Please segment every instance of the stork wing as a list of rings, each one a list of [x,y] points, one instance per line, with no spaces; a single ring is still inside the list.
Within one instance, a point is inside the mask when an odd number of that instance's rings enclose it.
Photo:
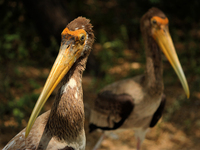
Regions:
[[[114,94],[110,91],[104,91],[100,93],[99,93],[97,98],[95,101],[95,106],[93,110],[91,112],[90,123],[89,127],[91,132],[96,129],[99,128],[103,130],[113,130],[119,128],[124,122],[128,117],[133,110],[134,106],[134,101],[132,97],[130,95],[126,94]]]

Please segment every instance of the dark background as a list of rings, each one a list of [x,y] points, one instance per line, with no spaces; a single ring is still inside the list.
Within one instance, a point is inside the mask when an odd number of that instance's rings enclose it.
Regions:
[[[84,74],[84,80],[83,85],[85,82],[84,95],[87,98],[95,98],[95,94],[105,85],[120,79],[137,75],[143,73],[145,66],[145,54],[139,26],[140,17],[151,7],[157,7],[163,11],[169,19],[169,29],[181,63],[188,81],[191,92],[191,96],[189,100],[186,97],[179,81],[171,66],[164,56],[164,71],[165,93],[167,93],[168,102],[165,110],[163,122],[164,126],[169,123],[182,131],[193,142],[188,149],[195,148],[196,142],[200,140],[200,114],[199,110],[200,104],[200,76],[200,58],[199,60],[200,53],[199,49],[200,45],[200,4],[199,0],[175,0],[171,1],[153,0],[91,0],[23,0],[0,0],[0,149],[16,134],[26,125],[31,112],[48,75],[50,69],[58,53],[60,42],[60,34],[67,24],[78,16],[83,16],[91,20],[95,34],[95,43],[87,64],[87,68]],[[50,109],[56,90],[50,98],[49,104],[45,107],[43,111]],[[160,129],[164,133],[163,128]],[[178,149],[174,146],[173,149]]]

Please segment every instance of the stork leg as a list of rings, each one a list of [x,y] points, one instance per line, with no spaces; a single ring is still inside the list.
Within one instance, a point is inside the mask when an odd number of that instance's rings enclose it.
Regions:
[[[140,150],[141,145],[141,141],[139,137],[137,139],[137,150]]]
[[[100,146],[102,142],[105,137],[105,133],[103,132],[101,136],[95,145],[93,149],[93,150],[97,150]]]
[[[135,131],[135,136],[137,140],[137,150],[140,150],[142,144],[145,138],[146,134],[148,130],[148,127],[147,129],[139,128],[136,130]]]

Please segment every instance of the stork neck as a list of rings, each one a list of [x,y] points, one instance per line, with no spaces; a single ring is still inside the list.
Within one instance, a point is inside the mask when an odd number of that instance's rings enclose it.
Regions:
[[[158,46],[154,39],[153,38],[149,36],[146,40],[146,48],[145,46],[146,52],[146,68],[145,75],[147,87],[149,93],[155,95],[159,95],[163,92],[164,88],[163,81],[162,75],[163,77],[163,71],[161,51]]]
[[[57,93],[49,118],[47,125],[49,129],[49,131],[51,135],[56,137],[61,140],[73,141],[82,131],[84,127],[84,107],[83,102],[82,81],[82,76],[84,69],[85,66],[79,61],[74,64],[68,73],[64,78],[62,82],[62,84],[58,92]]]

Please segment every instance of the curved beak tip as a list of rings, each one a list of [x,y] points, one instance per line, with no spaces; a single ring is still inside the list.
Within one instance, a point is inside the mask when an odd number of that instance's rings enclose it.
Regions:
[[[191,98],[190,97],[190,91],[188,89],[187,95],[187,99]]]

